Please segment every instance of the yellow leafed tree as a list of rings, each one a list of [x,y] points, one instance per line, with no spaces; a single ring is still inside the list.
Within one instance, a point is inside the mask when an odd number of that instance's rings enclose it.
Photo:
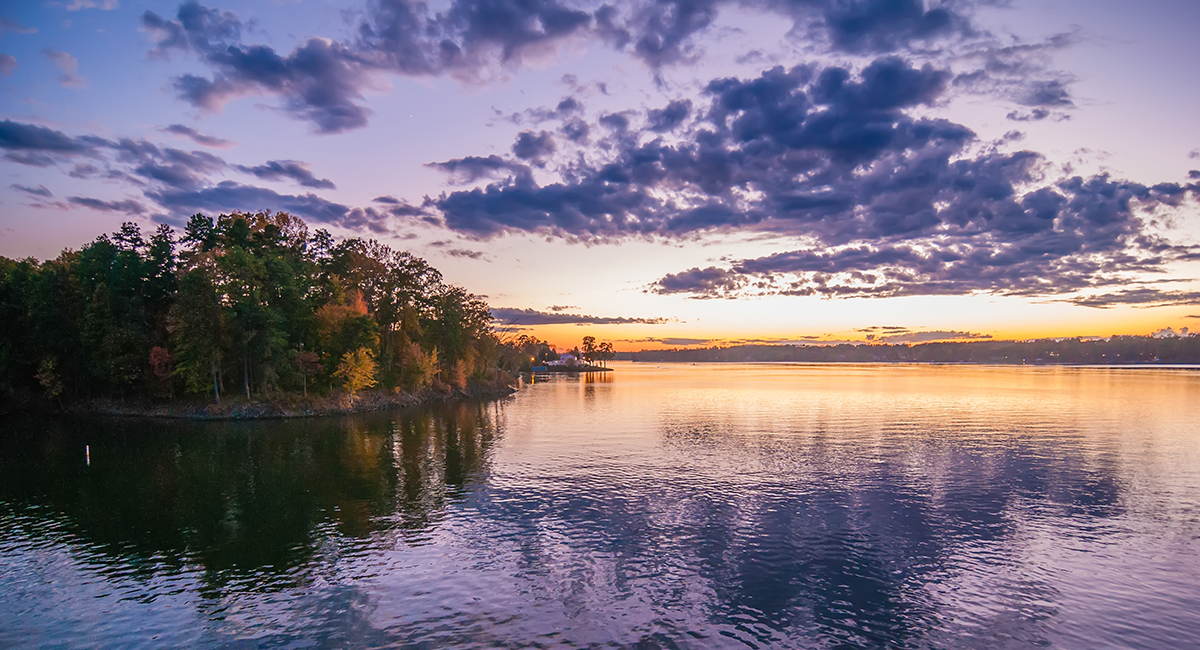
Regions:
[[[358,390],[375,386],[377,382],[375,376],[377,370],[374,355],[368,348],[362,347],[343,355],[335,373],[342,381],[351,401],[355,399]]]

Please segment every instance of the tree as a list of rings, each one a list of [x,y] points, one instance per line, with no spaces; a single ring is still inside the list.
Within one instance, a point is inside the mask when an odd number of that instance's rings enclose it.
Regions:
[[[302,387],[304,396],[307,397],[307,375],[322,372],[323,366],[319,363],[320,359],[319,354],[309,351],[305,351],[301,350],[297,355],[297,364],[302,374]]]
[[[582,359],[590,363],[595,359],[597,351],[595,337],[591,336],[585,336],[582,341],[581,349]]]
[[[180,234],[163,225],[146,238],[134,222],[49,261],[0,259],[0,398],[47,392],[39,374],[65,399],[91,399],[95,394],[156,396],[173,400],[177,387],[191,393],[210,391],[217,402],[226,391],[225,379],[240,378],[245,397],[288,391],[305,392],[310,374],[335,383],[337,367],[347,354],[365,348],[375,366],[369,378],[386,387],[421,388],[443,380],[461,387],[474,378],[485,377],[511,349],[500,345],[489,308],[482,299],[445,282],[441,274],[422,259],[371,240],[349,239],[339,242],[324,230],[310,234],[304,222],[286,213],[261,212],[193,216]],[[526,364],[551,353],[546,343],[533,339],[523,355]],[[56,363],[52,373],[39,366],[47,357]]]
[[[615,352],[612,343],[604,340],[598,347],[598,357],[601,359],[603,367],[607,367],[607,361],[612,360],[615,356]]]
[[[366,388],[375,386],[377,382],[375,375],[377,370],[374,355],[370,350],[364,347],[360,347],[356,350],[346,353],[342,358],[336,370],[336,376],[342,379],[343,385],[348,393],[351,403],[355,399],[357,391]]]
[[[215,401],[219,404],[221,391],[219,374],[221,363],[225,356],[226,330],[225,319],[216,290],[206,273],[200,269],[195,269],[181,279],[177,300],[171,309],[169,329],[176,360],[175,373],[183,378],[189,391],[204,392],[211,385]]]

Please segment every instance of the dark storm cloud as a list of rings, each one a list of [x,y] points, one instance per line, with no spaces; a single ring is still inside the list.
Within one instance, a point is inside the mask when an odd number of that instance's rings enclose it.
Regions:
[[[555,312],[544,312],[532,309],[500,308],[491,308],[492,317],[497,321],[525,326],[555,324],[662,324],[670,321],[665,318],[596,317],[598,316],[568,314]]]
[[[50,190],[40,185],[37,187],[31,187],[18,184],[14,184],[9,187],[28,194],[34,196],[47,199],[52,197],[53,195]]]
[[[107,201],[93,198],[79,197],[68,197],[69,203],[101,211],[124,213],[133,216],[140,216],[147,212],[146,208],[140,203],[134,200]]]
[[[322,189],[336,189],[335,184],[330,180],[316,178],[308,168],[307,164],[299,161],[287,160],[272,160],[264,164],[250,167],[238,165],[234,168],[264,180],[289,180],[306,187]]]
[[[227,148],[232,146],[236,143],[223,139],[202,133],[190,127],[180,124],[173,124],[162,129],[165,132],[188,138],[200,145],[213,148]]]
[[[378,0],[368,3],[350,38],[339,40],[310,38],[285,55],[264,44],[243,44],[244,26],[235,13],[206,7],[193,0],[180,5],[173,19],[146,10],[140,21],[153,40],[152,56],[165,57],[174,51],[194,52],[213,70],[209,77],[186,73],[173,81],[179,97],[197,107],[215,111],[232,98],[254,93],[277,95],[284,110],[313,124],[319,133],[336,133],[365,126],[370,113],[361,103],[373,75],[384,73],[411,76],[451,75],[476,79],[499,66],[518,66],[528,55],[545,56],[567,38],[597,38],[644,61],[653,69],[690,61],[698,55],[697,36],[710,28],[721,9],[743,7],[780,14],[793,22],[792,36],[838,54],[877,55],[911,51],[938,52],[937,46],[951,46],[946,56],[976,60],[980,67],[962,77],[962,87],[998,93],[1029,106],[1069,106],[1065,80],[1045,73],[1036,61],[1042,52],[1063,42],[1001,46],[998,39],[972,25],[970,15],[976,5],[992,3],[964,1],[927,6],[920,0],[645,0],[582,10],[550,0],[453,0],[442,11],[432,11],[427,4],[403,0]],[[530,116],[533,120],[563,118],[575,111],[578,101],[570,97],[552,111]]]

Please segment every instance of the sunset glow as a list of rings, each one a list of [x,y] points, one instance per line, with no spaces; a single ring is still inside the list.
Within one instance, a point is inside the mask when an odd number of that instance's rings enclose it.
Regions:
[[[570,349],[586,334],[610,341],[621,351],[761,342],[787,343],[1001,339],[1139,334],[1200,325],[1200,125],[1194,117],[1197,3],[1162,0],[1140,4],[1060,2],[654,3],[411,4],[398,0],[228,3],[191,1],[11,3],[0,14],[0,256],[49,259],[133,220],[148,231],[163,223],[179,228],[194,212],[287,211],[340,237],[367,237],[426,258],[453,283],[487,299],[503,332],[530,334]]]

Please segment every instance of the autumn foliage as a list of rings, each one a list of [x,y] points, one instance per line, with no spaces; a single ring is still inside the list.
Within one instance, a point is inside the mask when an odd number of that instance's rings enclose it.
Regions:
[[[445,283],[440,273],[420,258],[373,241],[354,238],[338,241],[323,229],[312,233],[303,221],[286,213],[194,215],[180,233],[164,224],[147,238],[135,223],[46,261],[0,259],[0,399],[37,395],[64,400],[133,397],[164,399],[187,394],[205,394],[215,402],[231,394],[253,399],[303,392],[355,394],[374,385],[390,390],[413,390],[449,384],[461,387],[473,379],[491,377],[497,365],[499,344],[492,331],[488,304],[463,289]]]

